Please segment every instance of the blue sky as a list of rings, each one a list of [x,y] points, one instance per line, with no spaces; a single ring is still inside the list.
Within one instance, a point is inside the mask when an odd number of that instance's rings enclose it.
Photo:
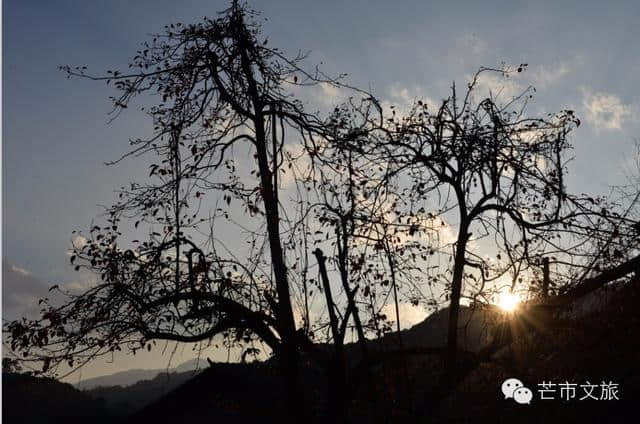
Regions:
[[[571,135],[576,158],[570,166],[569,189],[605,193],[608,185],[625,183],[623,170],[630,165],[634,139],[639,136],[640,96],[637,79],[640,74],[640,25],[640,5],[636,2],[537,2],[512,0],[503,2],[355,1],[264,1],[251,3],[268,18],[263,30],[272,44],[293,55],[299,50],[310,51],[309,64],[320,63],[328,73],[349,73],[349,83],[369,89],[388,103],[405,103],[423,95],[435,101],[447,95],[453,79],[462,86],[479,66],[528,63],[527,71],[508,83],[510,91],[534,85],[538,92],[530,110],[533,114],[574,108],[584,124]],[[143,40],[170,22],[193,22],[226,8],[226,1],[43,1],[3,1],[3,117],[2,141],[3,165],[3,270],[5,311],[18,312],[24,305],[6,292],[24,290],[23,303],[41,286],[87,278],[72,271],[66,254],[74,229],[85,228],[101,210],[99,205],[112,203],[114,189],[144,174],[147,167],[130,160],[115,168],[102,165],[128,150],[127,138],[149,134],[149,122],[132,109],[108,126],[109,96],[114,93],[102,83],[67,78],[56,68],[61,65],[87,65],[94,73],[125,67]],[[495,89],[504,82],[492,79],[485,84]]]

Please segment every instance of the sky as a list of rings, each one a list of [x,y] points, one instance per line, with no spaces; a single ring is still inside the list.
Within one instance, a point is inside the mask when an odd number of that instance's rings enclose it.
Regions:
[[[633,172],[634,140],[640,139],[640,90],[636,81],[640,71],[639,2],[550,1],[435,2],[431,1],[291,1],[251,1],[267,20],[263,28],[271,43],[293,56],[299,51],[310,51],[308,63],[319,63],[328,74],[347,73],[350,84],[368,89],[385,102],[403,105],[421,96],[436,101],[447,96],[453,81],[463,86],[480,66],[495,67],[528,63],[526,71],[507,82],[487,79],[485,87],[516,92],[532,84],[538,90],[529,110],[534,115],[566,109],[574,109],[583,123],[571,136],[575,158],[569,168],[569,188],[575,192],[606,193],[610,185],[626,183],[625,172]],[[224,9],[228,2],[207,0],[165,1],[21,1],[3,1],[2,44],[2,247],[3,319],[34,312],[34,302],[51,284],[81,285],[93,276],[73,272],[67,253],[75,229],[86,229],[104,206],[115,200],[114,189],[146,174],[147,165],[132,159],[112,168],[103,164],[127,151],[129,138],[151,134],[149,121],[132,109],[109,125],[110,96],[115,92],[102,83],[68,78],[57,68],[62,65],[85,65],[95,73],[126,67],[141,43],[171,22],[193,23]],[[87,376],[116,371],[120,367],[144,367],[159,364],[157,357],[96,367]]]

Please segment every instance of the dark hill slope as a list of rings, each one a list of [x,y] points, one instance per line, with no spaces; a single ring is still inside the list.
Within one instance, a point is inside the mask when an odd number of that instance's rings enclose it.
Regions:
[[[484,363],[468,362],[473,369],[449,395],[438,391],[443,366],[441,358],[414,350],[411,355],[393,356],[373,369],[373,384],[364,384],[358,392],[351,411],[351,422],[405,422],[438,423],[444,422],[539,423],[635,422],[636,399],[640,396],[640,284],[636,282],[621,286],[605,305],[577,318],[565,315],[541,324],[533,334],[530,327],[516,335],[515,341],[503,348]],[[280,379],[272,361],[256,364],[220,364],[206,370],[171,393],[134,415],[131,421],[209,419],[227,423],[280,420],[284,407]],[[305,371],[306,394],[313,408],[314,421],[322,422],[325,415],[325,375],[309,366]],[[500,384],[509,377],[518,377],[533,391],[534,397],[530,405],[520,405],[502,395]],[[577,383],[576,398],[570,401],[558,399],[545,401],[540,399],[538,383]],[[618,400],[578,400],[583,395],[579,385],[588,383],[599,385],[603,382],[618,383]],[[426,322],[402,334],[406,344],[412,345],[434,337]]]
[[[103,404],[68,384],[49,378],[40,378],[22,374],[2,373],[2,422],[8,424],[16,423],[25,424],[64,423],[68,424],[89,422],[96,423],[107,423],[109,419]]]
[[[187,371],[180,373],[175,372],[167,373],[159,373],[153,378],[139,381],[134,384],[124,387],[117,385],[118,386],[97,387],[83,392],[96,399],[103,399],[105,406],[113,416],[126,416],[146,406],[152,402],[169,393],[182,384],[191,379],[198,373],[194,371]]]
[[[276,422],[282,410],[282,389],[275,366],[270,361],[265,363],[243,364],[215,364],[202,372],[181,386],[131,416],[128,422],[187,422],[208,419],[221,423]]]
[[[443,403],[430,422],[476,422],[476,417],[485,417],[486,422],[503,423],[594,423],[617,422],[638,422],[637,407],[640,394],[640,279],[622,286],[614,286],[599,292],[601,296],[609,297],[607,303],[576,319],[559,320],[534,335],[524,336],[495,354],[490,362],[482,364],[459,385],[458,390]],[[502,381],[510,377],[517,377],[533,391],[534,397],[530,405],[520,405],[510,400],[504,400],[500,390]],[[586,394],[580,386],[588,383],[599,386],[593,391],[597,398],[602,396],[600,384],[611,382],[618,385],[617,400],[578,400]],[[576,383],[576,398],[569,400],[560,399],[560,383]],[[555,383],[555,393],[547,392],[547,396],[554,396],[555,400],[540,400],[539,384],[545,382]]]

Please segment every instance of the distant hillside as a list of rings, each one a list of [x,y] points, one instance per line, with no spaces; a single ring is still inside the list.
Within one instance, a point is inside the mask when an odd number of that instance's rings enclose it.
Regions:
[[[198,371],[188,371],[180,373],[175,372],[167,373],[165,372],[157,374],[153,379],[145,379],[125,387],[119,386],[102,386],[87,390],[82,392],[103,403],[108,411],[115,416],[126,416],[144,407],[150,403],[169,393],[185,382],[191,379],[198,374]]]
[[[174,373],[182,373],[197,370],[201,370],[208,366],[206,360],[204,359],[193,359],[183,363],[174,368],[150,369],[134,369],[103,376],[87,379],[74,384],[74,387],[83,390],[87,390],[99,387],[121,386],[126,387],[143,380],[152,380],[161,374]]]
[[[9,424],[13,423],[28,424],[63,423],[67,424],[92,422],[93,423],[104,423],[111,422],[104,404],[97,400],[67,384],[48,378],[40,378],[22,374],[2,373],[2,422]]]
[[[118,416],[125,416],[140,410],[166,395],[173,396],[169,393],[189,381],[188,387],[196,383],[190,381],[199,373],[194,371],[176,372],[180,370],[193,370],[199,367],[199,371],[203,371],[203,363],[192,360],[172,369],[168,373],[164,370],[133,370],[87,380],[78,383],[75,387],[84,388],[87,394],[102,401],[111,414]],[[443,309],[431,315],[423,322],[401,332],[403,346],[407,348],[422,347],[442,347],[446,346],[448,315],[448,309]],[[467,307],[462,307],[460,313],[460,344],[463,349],[475,351],[486,344],[491,326],[496,317],[495,309],[473,310]],[[270,387],[279,385],[279,379],[273,378],[273,364],[268,363],[246,365],[218,363],[211,371],[208,364],[204,367],[209,375],[217,372],[220,378],[229,378],[233,375],[251,374],[252,379]],[[368,343],[373,351],[393,349],[397,346],[397,333],[387,335],[383,340],[373,340]],[[235,402],[233,392],[225,389],[224,395],[219,399],[220,405],[211,405],[216,414],[225,414],[230,412],[219,412],[219,408],[225,409]],[[322,395],[321,387],[325,384],[317,369],[309,368],[306,372],[315,375],[311,390],[316,392],[315,397]],[[353,366],[359,357],[359,348],[355,343],[346,347]],[[274,405],[273,390],[269,389],[265,401],[267,405]],[[232,422],[235,417],[243,421],[247,417],[230,413],[229,418]],[[238,388],[238,394],[245,393],[246,389]]]
[[[246,364],[215,364],[169,393],[131,416],[129,422],[136,422],[141,419],[150,420],[186,421],[190,419],[211,420],[228,423],[240,423],[256,421],[270,422],[281,418],[284,409],[281,384],[275,361]],[[410,329],[401,331],[403,347],[442,347],[446,346],[448,309],[442,309]],[[474,311],[462,306],[460,314],[460,335],[462,348],[475,351],[487,343],[490,327],[498,314],[494,308]],[[307,362],[303,370],[306,395],[315,410],[314,416],[322,422],[326,414],[326,374],[312,362]],[[389,334],[383,339],[369,342],[372,351],[396,349],[397,334]],[[377,411],[361,403],[356,408],[358,416],[366,421]],[[358,345],[352,344],[346,347],[352,365],[359,356]],[[373,372],[383,381],[387,372],[386,367],[377,366]],[[437,362],[436,367],[441,368],[442,364]]]

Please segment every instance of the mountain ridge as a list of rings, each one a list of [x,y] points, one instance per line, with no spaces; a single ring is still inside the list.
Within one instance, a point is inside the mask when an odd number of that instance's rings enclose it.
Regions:
[[[155,379],[159,375],[188,372],[201,370],[208,366],[205,360],[196,358],[184,362],[177,366],[171,368],[133,369],[114,373],[82,380],[76,383],[71,383],[74,387],[80,390],[89,390],[101,387],[111,387],[116,386],[127,387],[142,381]]]

